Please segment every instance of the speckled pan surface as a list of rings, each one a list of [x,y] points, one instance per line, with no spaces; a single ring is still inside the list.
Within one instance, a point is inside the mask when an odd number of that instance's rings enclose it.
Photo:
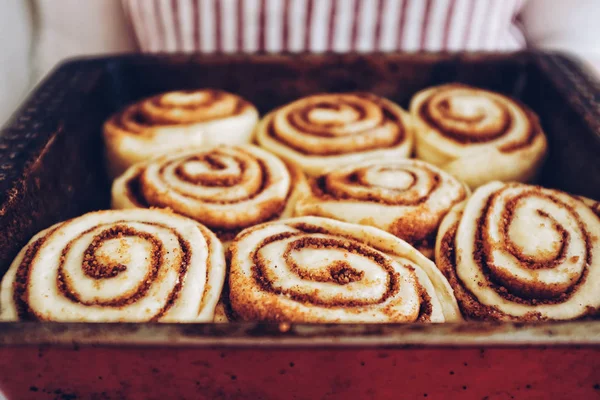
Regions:
[[[169,90],[211,87],[236,93],[256,105],[261,114],[303,96],[321,92],[366,91],[388,98],[406,108],[413,93],[429,86],[452,82],[459,82],[501,92],[522,101],[538,114],[548,138],[550,153],[540,177],[540,184],[591,198],[600,198],[600,87],[575,60],[557,54],[518,53],[505,55],[489,54],[455,55],[401,54],[360,56],[356,55],[272,56],[126,56],[71,61],[59,67],[37,89],[3,129],[0,139],[0,275],[4,273],[20,248],[37,232],[57,222],[89,211],[109,207],[110,188],[103,164],[101,129],[103,121],[119,108],[143,97]],[[379,326],[357,325],[272,326],[263,324],[201,325],[92,325],[0,323],[0,346],[77,343],[123,345],[218,345],[311,346],[360,345],[364,346],[449,345],[600,344],[600,320],[567,323],[523,324],[497,324],[471,323],[463,325],[412,326],[390,325]]]

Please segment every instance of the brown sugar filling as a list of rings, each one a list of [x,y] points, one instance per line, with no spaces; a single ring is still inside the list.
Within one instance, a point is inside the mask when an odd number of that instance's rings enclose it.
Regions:
[[[149,208],[150,206],[146,200],[143,194],[141,187],[141,176],[145,170],[141,169],[138,173],[127,180],[126,184],[127,196],[130,201],[137,207],[144,208]]]
[[[240,313],[236,318],[248,318],[253,319],[258,318],[270,321],[289,321],[290,313],[294,313],[294,305],[289,309],[280,303],[278,296],[271,297],[267,300],[261,300],[259,305],[251,295],[241,295],[237,292],[230,295],[231,303],[235,302],[236,311]],[[285,224],[302,232],[286,232],[271,236],[260,242],[248,256],[253,261],[262,247],[273,242],[312,233],[316,233],[332,235],[327,229],[310,223],[299,222]],[[413,267],[409,265],[403,265],[413,275],[420,300],[419,309],[415,317],[415,321],[430,321],[433,308],[430,296],[419,282]],[[281,294],[276,291],[271,291],[272,284],[254,261],[251,267],[251,276],[257,286],[257,290],[261,290],[273,294]],[[351,235],[335,232],[333,240],[339,242],[356,243],[360,246],[366,246],[371,253],[375,249],[378,256],[386,258],[377,251],[386,252],[386,248],[380,248],[375,244],[366,245],[356,241]],[[397,271],[391,271],[392,275],[387,292],[397,293],[402,277]],[[393,319],[399,317],[393,303],[377,309],[377,311]],[[242,232],[236,240],[241,241],[258,230],[262,229],[262,225]],[[332,270],[335,276],[336,270],[343,271],[344,264],[338,264],[333,262],[328,266],[329,278]],[[345,312],[357,314],[368,310],[362,310],[358,307],[346,307]],[[239,250],[234,244],[230,249],[231,257],[239,257]],[[307,306],[311,304],[319,305],[309,299],[305,302],[300,299],[298,303]],[[336,306],[328,302],[325,307],[330,308]],[[338,277],[333,277],[334,282]],[[287,294],[287,298],[293,298]],[[350,274],[355,275],[353,270]]]
[[[286,207],[297,183],[303,177],[292,167],[286,165],[292,180],[291,184],[288,188],[288,191],[284,202],[273,202],[267,207],[264,205],[262,206],[268,209],[265,214],[271,215],[258,223],[263,223],[273,221],[279,219],[285,210]],[[221,227],[211,226],[207,225],[216,235],[221,241],[231,241],[243,230],[249,226],[243,226],[233,229],[224,229]],[[255,223],[250,225],[256,225]]]
[[[549,269],[561,264],[565,260],[568,247],[570,240],[570,235],[551,215],[541,210],[537,210],[537,213],[549,220],[554,228],[561,237],[561,244],[557,256],[551,260],[540,261],[534,257],[523,254],[520,250],[509,238],[509,230],[511,221],[514,220],[514,214],[519,202],[524,201],[531,195],[548,198],[551,201],[558,203],[565,208],[571,208],[566,204],[554,197],[544,195],[535,191],[526,191],[510,199],[506,204],[505,211],[499,227],[505,239],[503,243],[503,247],[507,252],[520,261],[529,269]]]
[[[308,116],[311,111],[316,108],[320,108],[339,109],[340,105],[332,103],[325,102],[308,105],[293,110],[286,115],[286,120],[292,127],[303,135],[322,137],[323,143],[327,143],[328,138],[334,138],[333,134],[327,132],[327,128],[342,126],[337,124],[330,124],[314,125],[309,121]],[[367,94],[363,94],[359,93],[354,95],[374,103],[381,108],[383,116],[376,126],[369,129],[370,130],[376,129],[383,126],[388,123],[392,123],[397,129],[393,136],[387,140],[356,148],[353,152],[369,151],[370,150],[396,147],[404,141],[406,134],[400,118],[384,101]],[[333,156],[350,153],[344,150],[327,148],[309,149],[291,142],[279,134],[272,118],[267,127],[267,134],[271,137],[291,148],[299,153],[306,155]],[[366,111],[359,103],[349,102],[347,103],[342,100],[339,101],[354,108],[357,112],[360,118],[364,118]],[[353,135],[369,134],[367,132],[360,132]],[[296,119],[302,120],[302,124],[299,124]],[[314,129],[309,129],[312,125]]]
[[[323,274],[314,276],[302,270],[292,262],[289,256],[290,251],[308,247],[317,248],[340,248],[370,259],[382,266],[388,276],[388,287],[379,299],[357,300],[335,299],[325,302],[304,293],[298,293],[291,290],[285,290],[274,288],[267,275],[268,263],[260,254],[260,249],[271,243],[300,235],[304,233],[282,233],[264,239],[250,255],[253,262],[252,272],[254,279],[264,291],[271,293],[285,295],[298,302],[311,304],[327,308],[336,307],[357,307],[381,303],[398,292],[400,284],[396,278],[394,269],[388,260],[380,254],[359,243],[341,239],[301,237],[289,244],[284,254],[284,258],[290,269],[303,279],[307,279],[315,281],[326,281],[327,277]],[[331,274],[328,268],[327,273],[331,280]]]
[[[431,175],[432,185],[428,189],[427,193],[415,199],[407,198],[402,198],[402,193],[408,192],[417,182],[417,175],[409,171],[413,178],[413,182],[410,188],[396,191],[399,195],[394,199],[379,196],[375,190],[357,196],[342,189],[338,190],[332,187],[331,176],[327,174],[309,179],[312,195],[323,201],[353,200],[381,204],[389,206],[405,206],[420,207],[412,212],[392,222],[388,231],[415,246],[426,249],[433,248],[439,223],[450,207],[466,198],[466,191],[461,187],[458,196],[447,209],[439,212],[434,212],[425,204],[436,190],[440,190],[442,183],[442,177],[433,171],[427,170]],[[354,170],[341,178],[343,183],[352,184],[359,184],[358,171]]]
[[[95,236],[89,247],[85,250],[82,267],[84,274],[94,279],[106,279],[116,276],[120,271],[114,273],[114,266],[108,266],[100,265],[95,254],[97,248],[101,245],[103,241],[118,237],[133,236],[140,236],[151,244],[152,249],[150,255],[150,268],[138,287],[132,290],[128,295],[118,298],[105,301],[85,301],[80,298],[73,288],[68,275],[65,270],[65,264],[67,256],[73,244],[76,239],[71,240],[63,249],[59,262],[57,274],[57,287],[62,294],[72,302],[90,306],[97,305],[111,307],[120,307],[131,304],[135,302],[146,294],[152,284],[156,279],[162,262],[164,251],[162,244],[155,238],[146,233],[139,232],[123,224],[118,224],[110,226],[99,234]],[[82,233],[84,235],[93,230],[103,226],[103,224],[92,228]]]
[[[227,167],[216,157],[219,153],[215,154],[207,154],[192,156],[184,160],[177,160],[164,165],[161,169],[161,174],[170,165],[174,163],[178,164],[175,169],[175,175],[181,180],[188,183],[210,187],[227,187],[234,186],[242,182],[243,174],[229,174],[219,175],[208,173],[204,173],[192,176],[186,172],[183,166],[186,162],[196,161],[205,163],[214,171],[224,170]],[[239,158],[235,160],[239,164],[240,171],[244,171],[248,167],[245,161]]]
[[[307,132],[306,128],[313,126],[309,120],[310,112],[316,109],[328,109],[337,111],[341,110],[341,105],[323,102],[320,103],[310,104],[296,111],[292,111],[288,116],[288,123],[298,131]],[[337,122],[331,123],[324,123],[317,125],[322,129],[313,129],[308,131],[311,135],[326,138],[335,137],[335,135],[328,131],[327,128],[341,127],[344,124]],[[358,115],[357,120],[365,119],[366,113],[365,109],[358,104],[351,104],[351,105]]]
[[[544,297],[543,289],[536,292],[541,292],[542,297],[533,297],[527,288],[519,287],[519,283],[510,282],[511,288],[504,285],[491,270],[488,259],[489,250],[488,239],[486,233],[486,221],[489,209],[494,200],[500,193],[496,193],[488,198],[477,223],[475,250],[474,257],[475,261],[485,278],[486,284],[499,295],[507,301],[532,306],[543,304],[559,304],[568,300],[586,280],[589,272],[586,267],[577,282],[558,295]],[[456,272],[456,263],[455,240],[458,222],[443,235],[440,251],[441,256],[437,264],[446,277],[453,288],[457,299],[461,305],[461,310],[466,316],[476,319],[488,319],[539,320],[544,318],[537,312],[528,313],[521,317],[514,317],[501,312],[498,308],[481,304],[476,297],[463,283]],[[587,266],[591,264],[591,240],[583,224],[573,209],[553,196],[546,195],[535,190],[522,194],[519,199],[529,195],[542,196],[556,202],[569,209],[570,213],[576,220],[585,238]],[[557,259],[564,260],[564,254],[561,247],[561,252]],[[544,264],[550,268],[554,266],[555,261]],[[568,248],[568,235],[567,242],[562,245]]]
[[[135,221],[120,221],[95,237],[84,253],[82,268],[85,274],[94,279],[111,279],[124,269],[117,266],[101,266],[94,257],[95,251],[103,241],[114,238],[130,236],[139,236],[151,243],[152,249],[150,254],[151,260],[151,267],[137,290],[128,296],[108,301],[95,301],[91,302],[81,301],[69,285],[68,278],[64,271],[64,261],[74,241],[69,242],[62,251],[57,272],[57,288],[68,299],[76,303],[91,306],[95,305],[113,307],[122,307],[137,301],[145,295],[157,278],[159,269],[161,268],[164,252],[162,245],[156,238],[144,232],[140,232],[123,224]],[[50,234],[59,228],[55,228],[29,246],[22,261],[18,267],[13,285],[13,300],[20,320],[45,320],[43,316],[35,313],[28,304],[29,278],[32,264],[40,248]],[[177,282],[167,298],[163,307],[151,320],[156,321],[170,309],[179,297],[187,272],[192,251],[191,246],[177,231],[162,224],[141,221],[140,223],[157,226],[167,229],[177,237],[182,253]],[[85,234],[104,225],[97,225],[82,233]],[[207,282],[208,278],[209,268],[207,268]]]
[[[150,321],[157,321],[174,305],[178,298],[185,282],[191,257],[192,247],[181,235],[174,231],[172,232],[177,236],[182,252],[182,257],[179,268],[179,277],[173,289],[167,298],[165,304],[162,308]]]
[[[502,122],[500,128],[486,131],[477,135],[473,135],[458,129],[450,129],[439,124],[431,114],[431,99],[453,90],[458,89],[465,89],[469,87],[462,85],[451,85],[435,92],[421,104],[418,110],[419,117],[432,127],[447,137],[452,139],[457,142],[465,144],[468,143],[481,143],[491,141],[503,136],[512,127],[512,122],[506,109],[500,102],[493,101],[502,111]],[[481,121],[481,118],[470,119],[451,114],[449,105],[447,100],[440,102],[438,110],[446,119],[452,120],[464,123],[477,123]]]
[[[111,120],[113,125],[117,128],[126,131],[131,134],[138,134],[143,135],[150,129],[163,125],[188,125],[195,122],[206,122],[219,119],[237,116],[243,113],[251,105],[243,99],[237,99],[234,107],[231,113],[213,117],[214,118],[200,118],[196,121],[192,122],[188,121],[184,122],[154,116],[153,119],[143,113],[140,107],[141,102],[149,102],[156,107],[161,108],[167,111],[174,109],[193,110],[203,107],[210,106],[212,103],[221,99],[228,94],[224,92],[216,90],[208,90],[206,98],[203,101],[189,104],[167,104],[162,101],[163,95],[158,95],[146,100],[142,100],[129,106],[123,111],[116,114]],[[196,90],[184,90],[180,92],[194,94]],[[133,122],[134,126],[130,126]]]
[[[471,319],[484,320],[494,320],[503,319],[503,317],[513,318],[503,313],[495,307],[488,306],[481,304],[473,294],[465,287],[464,283],[460,280],[456,271],[456,254],[455,239],[458,226],[458,221],[447,230],[442,239],[439,253],[440,257],[436,259],[436,265],[447,279],[454,291],[455,296],[459,304],[462,315]]]
[[[242,230],[249,226],[278,219],[284,211],[295,186],[297,181],[303,177],[290,166],[286,166],[291,179],[291,183],[288,187],[285,199],[278,198],[266,201],[260,203],[261,213],[258,221],[254,221],[241,223],[236,226],[226,227],[217,223],[213,223],[207,220],[198,220],[210,228],[217,235],[220,240],[227,241],[231,240]],[[149,199],[144,196],[142,189],[144,172],[143,170],[126,182],[128,199],[138,207],[146,208],[155,207],[166,207],[172,209],[176,212],[182,212],[177,205],[163,200],[159,197],[155,199]],[[246,197],[242,197],[231,201],[212,201],[209,199],[192,197],[187,194],[182,194],[163,180],[164,183],[172,190],[180,194],[197,200],[206,204],[235,204],[251,200],[258,196],[267,189],[270,185],[274,184],[274,180],[267,166],[263,160],[255,158],[260,167],[261,173],[260,189]],[[162,166],[159,174],[163,174],[166,166]],[[245,153],[250,157],[255,157],[249,153]]]
[[[128,106],[123,110],[113,115],[108,124],[107,127],[113,126],[119,130],[130,134],[143,136],[149,133],[156,125],[145,116],[140,109],[138,104],[133,104]]]
[[[428,200],[432,193],[440,187],[441,179],[440,175],[431,171],[433,184],[428,190],[426,194],[416,199],[403,199],[399,194],[410,191],[417,181],[416,175],[413,172],[407,171],[413,178],[413,182],[411,186],[405,189],[395,191],[399,195],[396,199],[392,200],[385,197],[379,196],[377,192],[368,192],[357,196],[344,190],[338,190],[332,187],[330,182],[331,176],[327,174],[312,178],[309,182],[314,196],[324,200],[357,200],[387,205],[408,206],[416,206],[424,203]],[[342,182],[351,185],[363,185],[360,181],[358,175],[360,171],[356,170],[346,175],[341,177]],[[361,186],[367,189],[368,186]]]
[[[336,260],[329,264],[325,270],[307,271],[297,264],[291,256],[293,251],[309,248],[316,249],[339,248],[339,242],[333,239],[311,238],[302,238],[289,244],[284,253],[284,259],[288,265],[290,270],[303,279],[320,282],[330,282],[344,285],[349,283],[358,281],[363,278],[365,272],[354,269],[348,262],[341,260]]]
[[[513,122],[509,115],[508,110],[499,102],[494,101],[502,111],[502,124],[500,128],[496,130],[491,130],[477,135],[473,135],[458,129],[449,129],[440,125],[433,117],[430,112],[430,103],[431,97],[439,96],[442,93],[453,90],[457,88],[468,88],[468,86],[462,85],[451,85],[432,94],[430,98],[424,101],[420,106],[417,113],[421,119],[443,135],[459,143],[465,144],[474,143],[483,143],[495,140],[505,135],[512,127]],[[528,119],[528,128],[527,133],[523,139],[505,144],[499,147],[499,151],[506,153],[513,152],[531,145],[536,137],[542,133],[537,116],[524,105],[517,101],[512,99],[507,99],[523,109]],[[471,122],[476,123],[482,119],[467,119],[449,114],[449,106],[446,101],[439,104],[443,108],[439,111],[448,119],[464,122]]]
[[[594,214],[600,218],[600,202],[595,202],[591,205],[588,205],[588,206],[594,213]]]
[[[171,190],[185,197],[208,203],[219,204],[235,204],[244,201],[249,201],[261,194],[269,186],[273,184],[273,179],[269,170],[265,163],[262,159],[255,158],[256,162],[259,164],[261,177],[260,175],[261,182],[260,186],[257,190],[237,199],[229,201],[222,200],[218,201],[192,195],[188,193],[181,193],[168,182],[164,177],[164,171],[171,163],[162,165],[158,173],[165,185]],[[206,177],[204,179],[213,181],[208,186],[221,186],[225,187],[232,186],[224,182],[220,182],[223,184],[216,184],[214,179]],[[241,176],[237,179],[232,179],[233,185],[241,181]],[[203,182],[196,182],[193,180],[188,182],[192,184],[203,184]],[[247,166],[242,160],[240,163],[240,168]],[[180,176],[183,181],[187,181],[187,176]],[[177,160],[172,162],[181,163],[181,160]],[[143,177],[141,177],[141,184],[144,183]],[[151,204],[155,206],[159,204]]]
[[[419,316],[416,322],[431,322],[431,316],[433,312],[433,307],[431,302],[431,298],[425,289],[425,288],[420,285],[419,284],[420,305]]]
[[[107,279],[115,277],[127,269],[126,265],[118,263],[110,264],[105,263],[106,260],[99,260],[96,254],[97,249],[100,248],[103,242],[112,239],[130,237],[134,236],[142,238],[152,245],[151,256],[153,266],[152,269],[156,268],[154,260],[157,259],[160,261],[162,251],[160,242],[150,234],[143,232],[136,231],[135,229],[122,225],[117,225],[103,231],[98,235],[96,235],[84,253],[82,268],[85,275],[93,279]],[[68,247],[63,252],[63,256],[69,251]],[[148,275],[145,280],[149,279]]]
[[[206,95],[203,100],[187,104],[183,103],[177,104],[168,104],[162,101],[163,99],[163,95],[157,95],[147,100],[157,107],[165,110],[180,109],[193,111],[201,108],[210,107],[213,103],[218,101],[227,96],[234,96],[219,90],[202,90]],[[209,118],[204,117],[197,120],[196,122],[206,122],[239,115],[249,106],[249,103],[238,97],[231,113],[216,116]],[[194,122],[179,122],[168,120],[162,121],[160,119],[156,122],[172,125],[186,125]],[[184,90],[179,92],[193,94],[198,91],[191,89],[193,90]]]
[[[491,254],[490,241],[486,230],[488,212],[493,202],[500,192],[498,192],[489,197],[478,221],[478,228],[476,232],[476,242],[474,259],[491,287],[502,297],[509,301],[526,305],[549,304],[557,304],[568,300],[585,280],[589,270],[585,268],[579,279],[567,290],[557,295],[544,284],[523,286],[519,281],[508,276],[499,276],[496,269],[488,260],[487,254]],[[568,209],[570,215],[575,218],[581,231],[584,235],[586,246],[586,259],[588,266],[591,261],[591,241],[582,222],[572,208],[555,197],[544,194],[536,190],[526,192],[523,196],[533,195],[544,197]],[[564,252],[559,254],[558,262],[564,261],[566,249],[570,238],[565,236]],[[554,261],[550,261],[543,267],[551,269],[554,265]]]
[[[98,305],[112,307],[122,307],[134,303],[145,296],[151,285],[156,281],[163,261],[164,253],[164,249],[161,243],[154,237],[145,233],[139,232],[121,224],[131,223],[136,221],[121,221],[116,223],[107,230],[98,235],[99,240],[106,240],[118,234],[117,231],[123,229],[125,237],[130,234],[137,236],[141,234],[152,244],[151,261],[151,268],[139,286],[127,296],[107,301],[101,301],[87,302],[81,301],[76,294],[70,287],[68,282],[68,278],[64,273],[64,264],[66,256],[73,242],[68,243],[63,250],[59,265],[57,280],[57,285],[59,289],[64,296],[74,302],[86,305]],[[188,242],[175,230],[163,224],[140,221],[140,223],[160,227],[168,230],[177,237],[182,253],[178,274],[177,283],[169,295],[166,303],[158,314],[153,317],[153,321],[159,319],[172,305],[178,296],[184,281],[188,266],[191,252],[191,248]],[[81,234],[87,233],[104,225],[98,225]],[[94,250],[89,248],[85,250],[92,255]],[[85,268],[85,259],[84,264],[81,268]]]
[[[530,146],[537,137],[542,134],[542,130],[537,116],[522,105],[520,106],[525,109],[526,113],[528,117],[528,131],[524,139],[520,141],[516,141],[504,144],[503,146],[499,147],[499,150],[504,153],[508,153],[520,150],[521,149]]]
[[[328,268],[328,272],[330,276],[327,280],[331,282],[334,282],[340,285],[344,285],[362,280],[364,276],[364,271],[359,271],[353,268],[349,263],[339,260],[330,264]]]

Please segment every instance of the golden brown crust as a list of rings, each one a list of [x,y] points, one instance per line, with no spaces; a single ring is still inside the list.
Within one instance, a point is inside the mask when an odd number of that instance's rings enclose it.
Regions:
[[[464,200],[469,192],[467,187],[448,174],[429,164],[416,160],[398,160],[387,162],[367,162],[354,166],[337,169],[310,179],[310,192],[297,203],[296,211],[298,215],[315,215],[328,217],[350,222],[374,226],[389,232],[426,252],[433,250],[437,229],[442,219],[452,206]]]
[[[496,307],[483,305],[478,301],[476,297],[465,288],[456,273],[456,256],[457,250],[455,246],[455,237],[458,223],[455,223],[443,236],[441,240],[441,248],[439,253],[439,257],[436,257],[436,265],[442,272],[452,287],[464,318],[480,320],[501,320],[505,319],[514,320],[519,320],[499,311]]]
[[[233,310],[242,320],[256,320],[280,322],[392,322],[439,321],[444,318],[439,308],[439,300],[433,300],[431,296],[437,296],[426,277],[422,278],[415,269],[420,267],[407,259],[394,258],[375,247],[376,239],[365,242],[357,241],[357,235],[344,229],[352,229],[353,225],[315,217],[308,219],[298,218],[249,228],[242,232],[230,246],[231,262],[229,299]],[[319,254],[317,265],[306,264],[303,257]],[[387,240],[394,241],[393,237],[373,228],[365,228],[369,232],[381,232]],[[316,224],[320,221],[327,221],[327,225]],[[364,263],[371,266],[365,270]],[[373,267],[378,271],[374,276]],[[419,279],[427,279],[427,284]]]

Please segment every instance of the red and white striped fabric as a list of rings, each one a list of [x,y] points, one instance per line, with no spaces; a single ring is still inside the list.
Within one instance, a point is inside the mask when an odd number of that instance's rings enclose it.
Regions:
[[[125,12],[130,21],[142,52],[245,52],[332,52],[406,51],[515,50],[525,47],[525,40],[516,18],[525,0],[123,0]]]

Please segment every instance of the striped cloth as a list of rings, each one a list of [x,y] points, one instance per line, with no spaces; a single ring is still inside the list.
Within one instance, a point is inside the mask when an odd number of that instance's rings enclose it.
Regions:
[[[525,40],[519,25],[517,16],[525,0],[122,0],[126,15],[130,22],[141,50],[147,52],[200,52],[209,53],[300,52],[405,51],[516,50],[525,47]]]

